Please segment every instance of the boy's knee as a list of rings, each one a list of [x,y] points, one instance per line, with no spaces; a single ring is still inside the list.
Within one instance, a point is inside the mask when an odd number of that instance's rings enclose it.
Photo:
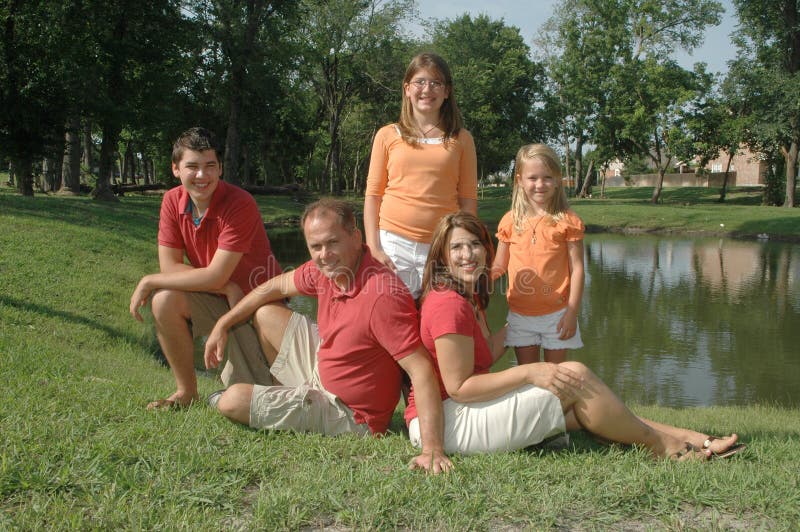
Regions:
[[[151,311],[155,320],[160,322],[166,316],[172,317],[176,315],[179,315],[188,319],[188,303],[185,292],[177,290],[166,289],[162,289],[155,292],[151,297]]]

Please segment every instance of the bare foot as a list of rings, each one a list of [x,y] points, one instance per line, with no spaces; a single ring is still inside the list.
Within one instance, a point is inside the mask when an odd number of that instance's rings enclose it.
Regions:
[[[176,392],[168,398],[158,399],[147,404],[147,410],[159,410],[180,409],[189,407],[193,402],[199,399],[199,396],[195,395],[188,398],[177,392]]]
[[[692,442],[696,445],[702,445],[702,448],[710,450],[713,454],[717,454],[725,452],[736,444],[738,440],[738,435],[735,433],[725,437],[719,437],[709,436],[702,442]]]
[[[744,444],[737,443],[738,439],[738,435],[734,433],[726,437],[719,437],[710,436],[702,443],[702,449],[710,451],[711,458],[726,458],[732,456],[745,448]]]
[[[711,452],[707,449],[705,449],[695,446],[688,442],[686,442],[682,448],[667,455],[671,459],[679,462],[690,461],[705,461],[710,459]]]

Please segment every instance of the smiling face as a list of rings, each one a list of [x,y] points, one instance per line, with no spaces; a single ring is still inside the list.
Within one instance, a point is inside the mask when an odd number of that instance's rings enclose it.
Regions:
[[[303,229],[306,242],[311,258],[322,273],[345,291],[354,278],[362,252],[361,233],[357,228],[350,233],[343,227],[334,213],[326,210],[321,210],[311,214],[305,221]]]
[[[448,267],[453,278],[461,280],[464,284],[465,288],[472,292],[481,274],[485,272],[487,252],[479,236],[461,227],[453,227],[447,247],[448,259]]]
[[[447,87],[443,78],[436,70],[427,68],[421,68],[415,72],[408,82],[404,83],[404,94],[411,104],[414,115],[438,115],[442,105],[447,97],[449,97],[450,89]],[[424,85],[421,81],[425,81]],[[434,82],[433,87],[431,82]]]
[[[540,210],[547,210],[546,208],[555,194],[557,189],[557,181],[553,174],[544,162],[537,158],[532,158],[524,161],[516,177],[530,204],[537,212]]]
[[[209,149],[200,151],[185,149],[179,162],[172,164],[173,175],[179,179],[197,208],[200,212],[204,212],[208,206],[222,174],[222,167],[215,150]]]

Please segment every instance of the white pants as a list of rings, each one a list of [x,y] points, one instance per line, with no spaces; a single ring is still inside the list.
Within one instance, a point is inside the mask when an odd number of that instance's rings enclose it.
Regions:
[[[380,230],[379,234],[382,248],[395,265],[396,273],[408,288],[413,298],[418,299],[421,294],[424,268],[431,245],[411,240],[391,232]]]
[[[547,438],[565,432],[565,421],[560,401],[555,395],[548,391],[531,385],[526,385],[490,401],[470,403],[459,403],[449,398],[443,402],[444,420],[444,449],[448,453],[472,454],[516,450],[540,443]],[[413,446],[422,447],[418,418],[413,418],[409,424],[409,436]]]

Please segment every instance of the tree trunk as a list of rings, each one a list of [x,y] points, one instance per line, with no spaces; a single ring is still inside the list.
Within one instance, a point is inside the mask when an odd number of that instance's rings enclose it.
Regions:
[[[731,149],[726,165],[722,186],[720,192],[720,196],[718,200],[719,203],[724,203],[726,198],[727,186],[729,180],[729,176],[730,168],[735,151]]]
[[[591,193],[592,179],[592,175],[594,160],[590,160],[589,166],[585,175],[583,182],[583,186],[580,193],[580,197],[584,198],[588,197]]]
[[[15,169],[14,164],[13,162],[9,162],[8,171],[8,186],[13,187],[15,187]]]
[[[94,174],[94,169],[93,145],[92,132],[92,126],[88,119],[84,119],[83,124],[83,163],[89,174]]]
[[[34,195],[32,166],[32,161],[28,158],[17,158],[14,163],[16,174],[17,187],[20,195],[32,197]]]
[[[794,208],[798,157],[798,142],[795,140],[790,144],[789,148],[784,150],[784,155],[786,167],[786,192],[783,207],[790,208]]]
[[[118,140],[121,128],[113,125],[105,125],[103,128],[103,137],[100,150],[99,171],[95,188],[92,193],[93,198],[98,200],[113,201],[118,201],[111,188],[111,176],[115,162],[115,150]]]
[[[583,173],[582,147],[583,143],[583,134],[578,134],[576,138],[576,145],[574,159],[574,172],[576,179],[580,181]],[[578,197],[578,190],[581,190],[581,197],[585,186],[584,187],[585,180],[580,183],[576,183],[576,191],[575,196]]]
[[[62,184],[59,194],[74,194],[76,195],[80,193],[80,176],[81,148],[79,132],[80,124],[79,120],[75,119],[71,119],[67,126],[65,134],[65,142],[64,161],[62,167]]]
[[[132,141],[130,140],[126,143],[126,147],[123,160],[122,171],[122,177],[121,181],[123,185],[128,183],[135,184],[134,178],[135,170],[135,164],[133,152]]]
[[[239,132],[240,96],[235,88],[232,90],[227,131],[223,170],[223,176],[226,181],[238,185],[242,184],[239,174],[239,167],[240,149],[241,145]]]

